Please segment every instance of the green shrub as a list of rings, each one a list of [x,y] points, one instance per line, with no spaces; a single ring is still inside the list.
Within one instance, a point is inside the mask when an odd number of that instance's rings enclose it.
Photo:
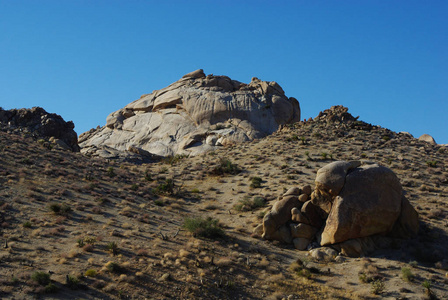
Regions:
[[[31,275],[31,279],[35,281],[40,285],[44,286],[49,284],[51,282],[49,273],[45,272],[36,271]]]
[[[46,294],[47,293],[54,293],[58,291],[58,287],[54,284],[50,282],[50,283],[46,285],[44,290]]]
[[[257,209],[261,207],[265,206],[265,201],[264,197],[256,196],[252,199],[248,196],[244,196],[242,200],[238,201],[240,202],[234,206],[234,209],[240,211],[249,211]]]
[[[186,218],[184,221],[183,227],[188,231],[192,233],[194,236],[208,238],[221,238],[225,236],[223,229],[218,225],[218,220],[208,217],[205,219],[198,217],[196,218]]]
[[[113,262],[111,262],[107,264],[106,267],[109,272],[118,273],[122,272],[123,268],[117,263]]]
[[[24,228],[31,228],[32,227],[32,223],[29,221],[24,222],[22,225]]]
[[[173,194],[174,192],[174,180],[172,179],[165,179],[165,181],[164,182],[159,184],[153,191],[156,194]]]
[[[436,160],[432,161],[426,161],[427,166],[429,167],[436,168],[437,166],[438,161],[434,161]]]
[[[111,177],[111,178],[116,176],[116,174],[113,167],[109,167],[106,172],[109,177]]]
[[[86,269],[85,276],[90,277],[95,277],[97,275],[97,271],[94,269],[88,269],[87,271]]]
[[[253,188],[259,188],[261,187],[262,179],[259,177],[251,177],[250,180],[251,182],[250,187]]]
[[[147,181],[151,181],[153,180],[151,175],[148,169],[147,171],[146,169],[145,174],[145,180]]]
[[[49,209],[55,213],[55,214],[62,215],[66,215],[72,211],[72,208],[66,204],[65,203],[61,205],[62,204],[57,203],[53,203],[49,205]]]
[[[154,201],[154,204],[157,206],[164,206],[164,204],[165,204],[162,200],[158,199]]]
[[[73,289],[77,289],[79,286],[80,282],[78,278],[74,276],[70,275],[67,275],[66,280],[67,281],[66,283],[69,288]]]
[[[109,252],[111,252],[113,256],[117,255],[118,253],[118,246],[116,242],[111,242],[107,244],[107,248]]]
[[[402,278],[406,281],[410,282],[411,281],[414,279],[414,275],[411,271],[410,268],[404,267],[401,270],[402,274]]]
[[[376,295],[380,294],[384,291],[385,287],[385,285],[383,281],[381,280],[374,280],[376,281],[372,281],[371,286],[371,292]]]
[[[225,158],[220,158],[218,165],[213,168],[210,172],[213,175],[221,175],[228,174],[235,175],[239,173],[241,171],[238,165],[232,163],[229,159]]]

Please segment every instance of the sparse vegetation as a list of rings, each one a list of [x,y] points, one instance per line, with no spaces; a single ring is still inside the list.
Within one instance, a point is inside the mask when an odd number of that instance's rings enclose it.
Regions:
[[[50,278],[50,274],[46,272],[36,271],[31,275],[31,279],[38,283],[38,284],[43,286],[47,285],[51,282]]]
[[[404,267],[401,269],[403,281],[404,280],[408,282],[411,282],[414,278],[414,274],[412,272],[410,268]]]
[[[55,213],[55,214],[60,215],[65,215],[69,214],[72,210],[72,208],[66,204],[65,203],[61,205],[62,204],[57,203],[53,203],[49,205],[49,209]]]
[[[167,164],[172,165],[172,166],[176,164],[180,161],[188,157],[187,155],[181,154],[176,154],[178,155],[170,156],[169,156],[163,159],[163,162]]]
[[[241,171],[237,164],[232,163],[229,159],[225,158],[221,158],[218,163],[218,165],[213,168],[210,173],[213,175],[222,175],[229,174],[234,175],[238,174]]]
[[[201,237],[214,239],[219,238],[223,238],[225,235],[224,231],[219,224],[218,220],[208,217],[204,219],[200,217],[194,218],[186,218],[184,221],[183,227],[192,234],[197,237]]]
[[[116,242],[111,242],[107,244],[107,248],[110,253],[114,256],[118,254],[118,246]]]
[[[67,286],[71,289],[75,289],[79,288],[80,282],[80,280],[76,277],[71,275],[67,275],[66,279],[67,283],[66,281]]]
[[[427,166],[432,168],[436,168],[438,163],[438,161],[434,160],[429,160],[431,161],[426,161]]]
[[[97,271],[94,269],[88,269],[87,271],[86,269],[85,276],[90,277],[95,277],[97,275]]]
[[[252,198],[248,196],[244,196],[243,199],[238,202],[234,207],[235,210],[240,211],[249,211],[257,209],[265,206],[265,201],[264,197],[256,196]]]
[[[107,172],[106,172],[108,176],[112,178],[116,176],[116,174],[113,167],[111,165],[109,168],[108,166]]]
[[[250,187],[253,188],[259,188],[261,187],[262,179],[259,177],[251,177],[250,180],[251,182]]]
[[[156,194],[174,194],[174,180],[172,179],[165,179],[165,181],[159,184],[153,191]]]
[[[384,292],[385,286],[384,282],[381,280],[376,280],[371,282],[371,292],[376,295],[378,295]]]
[[[110,272],[115,273],[119,273],[123,271],[123,269],[121,265],[115,262],[110,262],[106,264],[106,269]]]

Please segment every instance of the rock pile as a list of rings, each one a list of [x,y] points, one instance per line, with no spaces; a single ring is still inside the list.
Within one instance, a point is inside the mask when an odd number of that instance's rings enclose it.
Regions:
[[[67,122],[59,115],[46,112],[42,107],[34,107],[30,109],[18,109],[4,110],[0,107],[0,125],[7,130],[15,130],[27,132],[38,138],[48,139],[55,146],[62,149],[78,152],[79,150],[77,135],[74,129],[74,123],[71,121]]]
[[[162,156],[170,156],[178,154],[195,155],[223,146],[261,138],[273,133],[282,125],[300,121],[300,106],[296,99],[287,97],[281,87],[275,82],[268,82],[253,78],[248,85],[224,76],[205,75],[203,70],[197,70],[184,76],[179,80],[165,88],[146,95],[108,116],[104,126],[82,134],[79,141],[83,153],[108,157],[115,157],[120,153],[139,152]],[[128,151],[131,147],[134,151]]]
[[[348,256],[359,256],[367,253],[378,247],[383,247],[390,243],[391,238],[410,238],[417,234],[419,226],[418,215],[404,195],[401,185],[397,177],[390,169],[370,162],[350,161],[335,161],[318,170],[313,191],[309,185],[300,189],[296,187],[289,190],[273,206],[270,212],[266,214],[261,225],[255,229],[258,234],[262,233],[262,238],[278,240],[287,243],[293,243],[298,250],[306,250],[313,240],[321,246],[331,247]]]

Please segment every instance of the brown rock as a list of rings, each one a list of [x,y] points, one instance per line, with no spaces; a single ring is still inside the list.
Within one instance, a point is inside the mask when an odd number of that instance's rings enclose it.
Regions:
[[[275,232],[283,225],[287,222],[291,220],[291,212],[292,208],[296,207],[300,207],[301,204],[296,196],[287,196],[282,199],[275,202],[270,212],[266,214],[263,220],[263,233],[262,237],[266,239],[271,239]]]
[[[290,224],[291,234],[293,238],[297,238],[301,237],[302,238],[306,238],[312,240],[318,230],[318,229],[310,225],[304,224],[305,223],[301,223],[297,224]]]
[[[302,192],[304,194],[308,194],[306,195],[310,196],[312,192],[312,187],[309,185],[307,185],[303,187]]]
[[[433,144],[433,145],[437,144],[432,136],[428,134],[425,134],[421,135],[418,139],[418,140],[427,142],[428,143]]]
[[[302,193],[301,192],[300,188],[296,187],[293,187],[289,189],[283,196],[294,195],[294,196],[298,196]]]
[[[320,208],[312,204],[311,201],[308,201],[304,203],[302,207],[301,212],[309,221],[310,225],[311,225],[317,228],[321,228],[324,223],[324,222],[321,216],[322,212]]]
[[[307,194],[301,194],[298,198],[300,202],[305,203],[307,200],[308,202],[309,196],[308,194]]]
[[[403,194],[402,199],[401,206],[401,213],[394,226],[394,227],[389,235],[393,237],[401,238],[405,239],[410,238],[417,236],[419,228],[419,223],[418,214],[416,210],[412,206]]]
[[[311,241],[309,239],[303,238],[294,238],[293,241],[294,247],[299,250],[301,251],[306,250]]]
[[[310,222],[308,218],[304,215],[303,215],[299,209],[295,207],[291,211],[292,216],[291,218],[293,222],[297,223],[301,223],[310,224]]]
[[[331,195],[335,196],[339,194],[343,187],[345,182],[345,178],[349,170],[353,169],[357,167],[361,164],[359,161],[349,161],[351,162],[343,161],[337,161],[326,165],[318,170],[315,181],[317,187],[327,190]]]
[[[397,177],[390,169],[373,164],[360,167],[353,170],[346,176],[344,188],[339,195],[335,198],[332,209],[328,217],[322,236],[321,245],[325,245],[339,243],[351,239],[369,236],[376,234],[384,234],[391,231],[400,214],[402,190],[401,185]]]

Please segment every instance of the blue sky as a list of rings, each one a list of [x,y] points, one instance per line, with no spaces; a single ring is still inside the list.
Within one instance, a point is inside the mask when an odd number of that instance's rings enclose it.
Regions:
[[[230,1],[183,1],[47,0],[0,0],[0,106],[6,109],[39,106],[74,121],[78,134],[105,123],[106,116],[142,95],[164,87],[191,71],[203,68],[206,74],[225,75],[246,83],[254,77],[269,81],[277,81],[288,95],[300,100],[303,118],[315,117],[321,111],[335,105],[346,105],[352,114],[367,122],[397,131],[407,131],[417,137],[424,133],[432,135],[440,144],[448,143],[448,1],[368,1],[318,1]]]

